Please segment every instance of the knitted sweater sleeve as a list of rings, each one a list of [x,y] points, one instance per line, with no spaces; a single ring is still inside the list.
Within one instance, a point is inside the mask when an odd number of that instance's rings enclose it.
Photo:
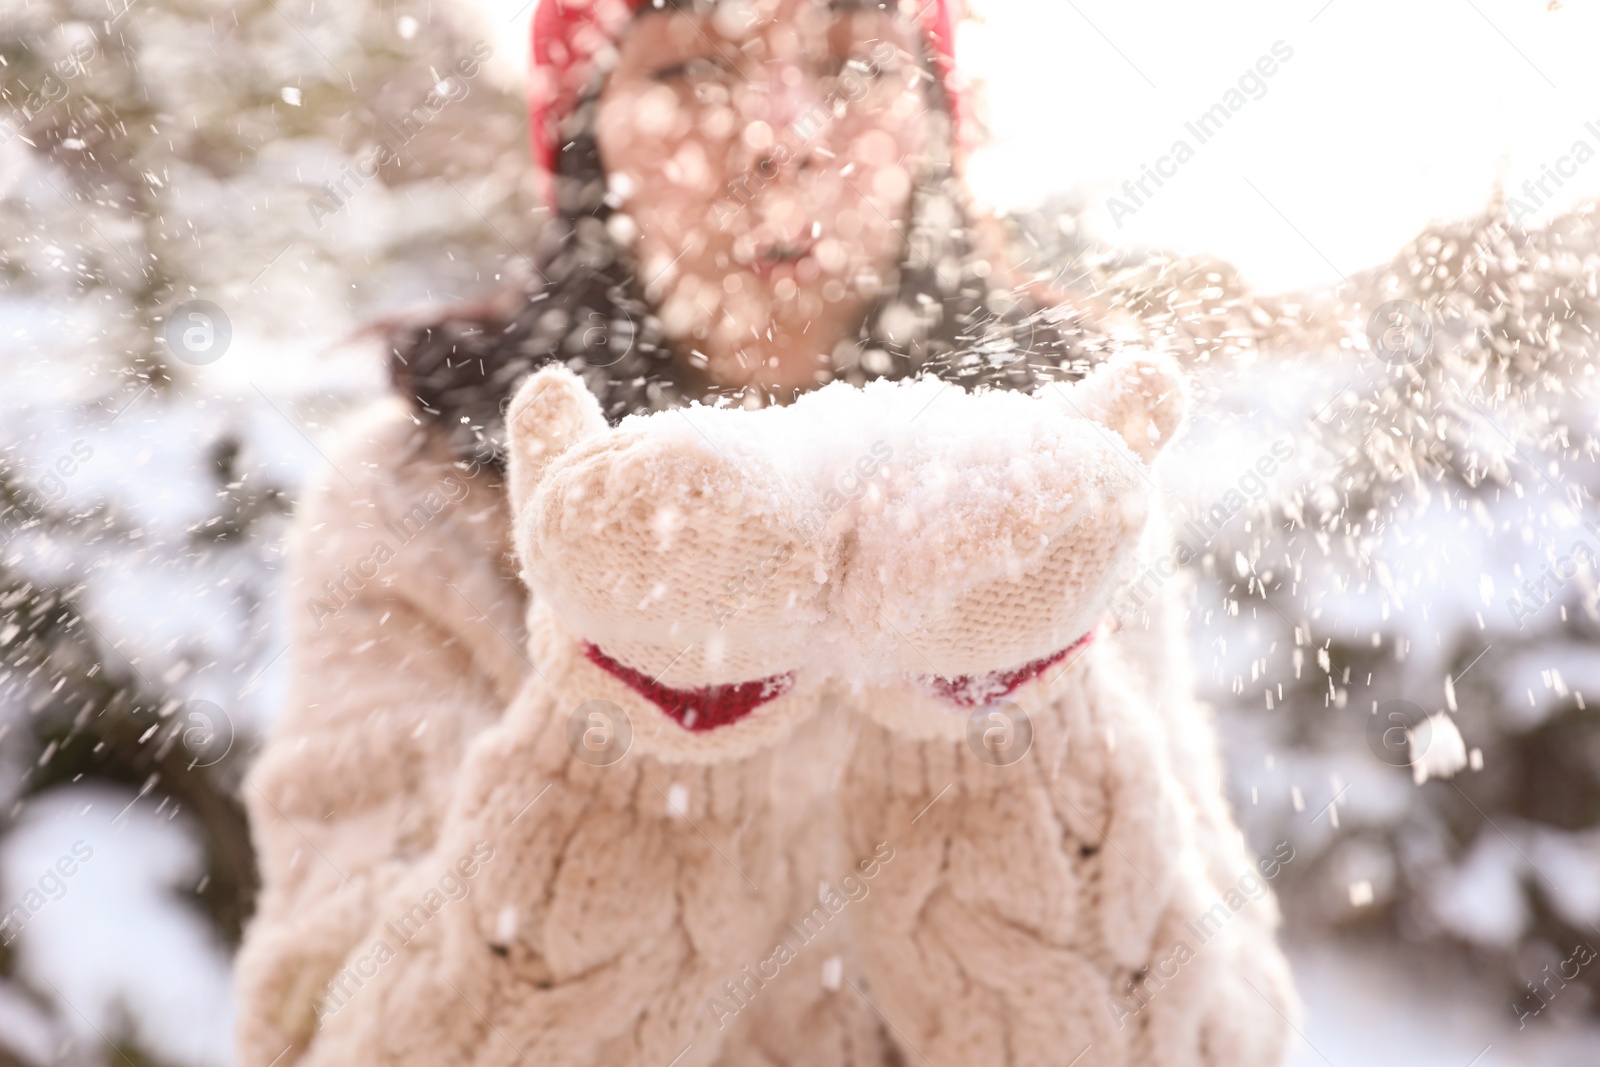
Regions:
[[[297,516],[291,559],[289,694],[273,733],[243,788],[261,868],[263,890],[239,960],[241,1063],[293,1063],[311,1039],[317,1002],[372,918],[376,901],[431,847],[469,739],[497,718],[516,689],[522,669],[520,584],[496,567],[505,550],[503,495],[487,476],[458,468],[420,435],[399,405],[385,404],[370,413],[351,430]]]

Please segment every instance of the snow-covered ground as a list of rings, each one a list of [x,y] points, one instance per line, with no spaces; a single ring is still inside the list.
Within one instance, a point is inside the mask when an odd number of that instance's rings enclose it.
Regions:
[[[1387,946],[1326,943],[1290,945],[1290,960],[1308,1012],[1289,1067],[1591,1067],[1600,1061],[1600,1026],[1580,1024],[1569,1018],[1531,1019],[1520,1030],[1510,1000],[1493,996],[1472,974],[1450,966],[1425,964]]]
[[[26,920],[14,942],[17,978],[57,1007],[54,1020],[47,1020],[13,988],[0,984],[0,1024],[2,1034],[14,1035],[16,1048],[44,1062],[59,1042],[92,1059],[107,1035],[127,1036],[172,1067],[218,1067],[232,1062],[231,964],[228,952],[206,915],[180,897],[203,878],[200,847],[193,829],[170,801],[102,785],[81,784],[56,788],[33,799],[16,827],[0,843],[0,901],[26,909]]]

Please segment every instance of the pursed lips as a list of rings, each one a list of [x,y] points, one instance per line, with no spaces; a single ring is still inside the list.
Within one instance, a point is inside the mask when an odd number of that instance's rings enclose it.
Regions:
[[[786,266],[794,266],[809,255],[813,247],[813,241],[799,244],[785,244],[775,245],[763,250],[752,267],[757,274],[768,279],[779,269]]]

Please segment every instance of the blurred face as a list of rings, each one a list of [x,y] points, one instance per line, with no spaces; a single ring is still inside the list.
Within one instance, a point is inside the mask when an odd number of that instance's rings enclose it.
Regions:
[[[703,353],[706,373],[719,385],[756,384],[781,391],[804,388],[818,381],[835,343],[853,331],[901,256],[917,162],[926,146],[926,98],[914,51],[918,30],[901,15],[829,0],[725,0],[708,16],[658,10],[640,16],[620,43],[618,58],[599,100],[596,138],[611,190],[619,199],[618,237],[632,244],[646,296],[659,308],[665,330],[683,350]]]

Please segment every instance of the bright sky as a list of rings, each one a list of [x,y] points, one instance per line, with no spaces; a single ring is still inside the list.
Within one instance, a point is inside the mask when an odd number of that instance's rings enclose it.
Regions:
[[[1051,193],[1077,190],[1089,196],[1091,230],[1109,242],[1214,254],[1235,263],[1252,283],[1266,291],[1327,282],[1387,259],[1430,220],[1458,217],[1481,209],[1498,177],[1513,194],[1547,167],[1569,171],[1560,189],[1548,178],[1539,217],[1600,192],[1600,5],[1581,0],[1235,0],[1224,6],[1181,0],[968,0],[986,21],[966,24],[958,36],[962,65],[984,83],[992,141],[971,162],[972,185],[982,198],[1002,206],[1025,205]],[[1204,145],[1184,126],[1218,102],[1280,40],[1293,53]],[[498,57],[522,66],[532,8],[525,0],[475,0],[495,29]],[[1192,159],[1161,163],[1172,175],[1138,206],[1120,188],[1171,152],[1180,137],[1194,150]],[[1114,194],[1136,210],[1113,221],[1108,198]],[[1595,155],[1581,164],[1573,153],[1579,140]]]

